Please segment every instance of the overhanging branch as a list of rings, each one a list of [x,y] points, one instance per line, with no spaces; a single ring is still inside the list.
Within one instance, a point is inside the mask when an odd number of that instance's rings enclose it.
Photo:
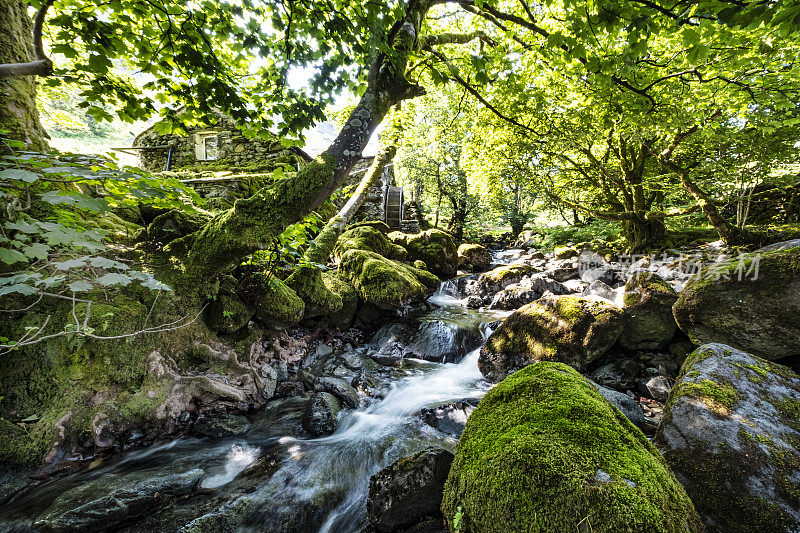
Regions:
[[[45,53],[42,39],[43,27],[47,12],[50,6],[52,6],[55,0],[47,0],[39,9],[34,19],[32,36],[34,48],[35,60],[30,62],[2,64],[0,66],[0,79],[5,78],[18,77],[30,75],[47,76],[53,74],[53,66],[52,62]]]

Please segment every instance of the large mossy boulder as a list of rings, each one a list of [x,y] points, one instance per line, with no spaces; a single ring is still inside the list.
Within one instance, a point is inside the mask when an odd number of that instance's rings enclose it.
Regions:
[[[362,300],[383,309],[400,309],[411,303],[424,300],[438,288],[440,282],[438,278],[429,272],[386,258],[376,253],[362,250],[351,250],[342,255],[339,271],[354,287]]]
[[[379,532],[389,533],[408,529],[425,522],[437,525],[437,530],[442,528],[441,506],[444,485],[453,459],[453,454],[441,448],[430,448],[408,457],[402,458],[371,477],[367,502],[367,515],[371,526]]]
[[[679,326],[695,344],[722,343],[769,360],[800,354],[800,251],[800,247],[748,254],[739,258],[705,267],[687,284],[673,308],[675,318]]]
[[[409,261],[421,260],[426,264],[430,271],[442,278],[448,278],[456,275],[458,268],[458,250],[454,240],[449,233],[436,229],[429,229],[416,234],[407,234],[400,232],[393,232],[388,235],[392,242],[407,249]]]
[[[545,297],[522,307],[509,316],[491,335],[481,350],[479,360],[479,369],[490,381],[497,382],[521,368],[538,361],[555,361],[565,363],[579,370],[585,369],[588,364],[606,353],[617,340],[622,330],[622,313],[619,308],[605,301],[568,295]]]
[[[708,344],[698,348],[687,359],[666,404],[663,418],[654,440],[674,473],[681,481],[710,530],[724,532],[771,532],[800,531],[800,376],[783,366],[721,344]]]
[[[468,420],[460,440],[445,488],[442,509],[450,531],[489,532],[566,532],[570,531],[663,533],[674,532],[703,532],[703,525],[684,489],[671,473],[659,453],[627,418],[600,395],[593,386],[570,367],[559,363],[542,362],[530,366],[510,376],[486,394]]]
[[[342,308],[337,312],[327,315],[322,318],[322,323],[327,326],[336,327],[348,327],[352,322],[357,309],[359,300],[358,293],[352,285],[344,277],[338,270],[334,271],[329,270],[322,273],[322,278],[325,285],[330,291],[338,295],[342,301]]]
[[[491,264],[491,257],[488,250],[483,246],[476,244],[464,243],[459,246],[457,250],[458,258],[458,267],[461,269],[480,272],[487,270]]]
[[[623,330],[619,340],[621,346],[634,350],[654,350],[666,347],[674,336],[677,329],[677,325],[672,313],[672,308],[678,298],[676,291],[657,274],[649,272],[638,272],[631,277],[625,285],[623,302],[624,324]]]
[[[362,250],[372,252],[387,258],[401,260],[406,258],[407,253],[404,247],[394,243],[382,232],[378,229],[369,225],[357,225],[346,230],[339,238],[336,244],[333,254],[336,259],[340,260],[345,253],[350,250]]]
[[[302,265],[297,267],[291,275],[286,278],[285,284],[292,289],[305,304],[304,317],[307,318],[332,315],[341,311],[343,307],[342,297],[327,286],[324,280],[321,269],[313,265]]]

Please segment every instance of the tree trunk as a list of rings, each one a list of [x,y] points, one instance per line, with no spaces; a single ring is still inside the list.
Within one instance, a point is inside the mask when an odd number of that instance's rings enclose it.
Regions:
[[[715,229],[722,240],[729,246],[737,245],[752,244],[759,241],[759,237],[754,233],[743,228],[740,228],[725,219],[720,213],[713,198],[699,187],[689,176],[689,172],[683,172],[679,174],[682,185],[696,200],[701,209],[706,215],[711,224]]]
[[[525,225],[525,221],[515,220],[510,223],[512,231],[512,236],[515,240],[523,230]]]
[[[304,254],[304,260],[313,263],[324,264],[332,252],[338,238],[363,204],[367,197],[369,190],[376,185],[387,166],[395,156],[397,149],[393,144],[381,149],[364,175],[357,188],[348,201],[341,209],[323,228]]]
[[[431,4],[427,2],[412,2],[410,12],[395,36],[389,56],[380,55],[370,67],[366,91],[339,134],[328,149],[315,160],[304,167],[294,176],[280,181],[259,191],[250,198],[237,200],[231,209],[216,216],[195,236],[183,265],[186,281],[192,282],[206,280],[238,263],[245,257],[269,244],[287,227],[296,222],[328,198],[342,183],[358,160],[371,135],[393,105],[403,100],[424,94],[423,87],[409,83],[404,76],[409,55],[416,45],[421,22]]]
[[[638,215],[622,220],[623,231],[630,248],[630,252],[637,254],[664,247],[666,236],[666,228],[663,213],[657,212],[648,212],[643,215]]]
[[[41,125],[36,103],[36,76],[22,76],[11,78],[0,78],[0,129],[9,132],[0,136],[22,141],[29,150],[42,151],[48,149],[47,134]],[[19,0],[0,0],[0,39],[0,64],[21,63],[30,61],[35,57],[32,37],[32,23],[27,13],[27,4]]]

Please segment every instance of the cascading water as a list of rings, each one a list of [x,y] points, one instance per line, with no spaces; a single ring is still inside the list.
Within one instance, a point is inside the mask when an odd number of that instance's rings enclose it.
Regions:
[[[205,472],[198,486],[216,495],[214,501],[203,501],[199,495],[179,504],[192,508],[181,514],[191,524],[202,530],[206,526],[244,531],[303,531],[340,532],[361,531],[366,525],[366,498],[370,476],[398,459],[434,445],[453,449],[457,438],[430,425],[419,415],[422,409],[482,397],[489,387],[477,367],[479,349],[473,349],[457,363],[405,362],[403,369],[394,371],[395,378],[382,398],[363,398],[359,409],[342,412],[337,430],[329,436],[315,439],[298,439],[282,426],[283,418],[298,420],[296,407],[293,415],[270,412],[272,418],[258,422],[246,434],[221,440],[181,439],[168,445],[132,452],[111,464],[46,483],[22,497],[6,503],[31,512],[16,513],[15,518],[40,515],[60,492],[113,477],[129,476],[132,481],[167,470],[180,474],[199,467]],[[431,300],[439,308],[418,318],[420,335],[439,335],[437,339],[452,343],[455,336],[441,334],[443,324],[476,330],[484,340],[489,333],[488,324],[497,320],[499,315],[466,310],[460,306],[452,287],[445,285]],[[133,524],[130,530],[142,530]]]

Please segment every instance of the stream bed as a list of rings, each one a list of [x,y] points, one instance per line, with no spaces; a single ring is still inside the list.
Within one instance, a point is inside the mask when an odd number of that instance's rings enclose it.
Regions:
[[[352,353],[375,367],[372,396],[360,395],[358,408],[340,412],[336,431],[328,436],[310,439],[301,427],[307,398],[295,397],[274,400],[252,417],[243,432],[222,439],[185,437],[89,464],[74,472],[31,484],[0,498],[0,531],[101,530],[139,531],[297,531],[342,532],[361,531],[366,525],[366,498],[370,476],[398,459],[434,445],[452,450],[469,410],[490,388],[477,368],[479,348],[503,313],[469,310],[444,287],[429,300],[430,308],[424,315],[395,321],[379,329],[368,344],[354,348]],[[391,367],[374,364],[383,357],[398,358]],[[169,505],[153,505],[167,498]]]

